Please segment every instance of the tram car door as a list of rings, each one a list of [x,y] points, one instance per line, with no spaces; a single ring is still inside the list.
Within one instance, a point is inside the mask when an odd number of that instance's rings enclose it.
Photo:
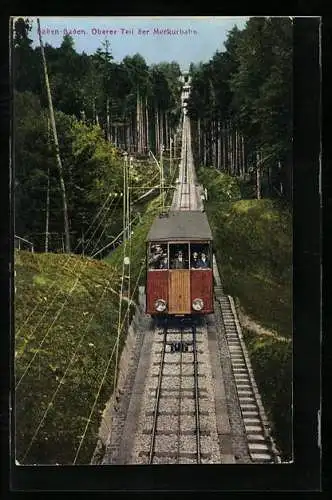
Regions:
[[[191,313],[190,279],[188,243],[169,243],[170,265],[168,286],[169,300],[168,313],[176,315],[189,314]]]

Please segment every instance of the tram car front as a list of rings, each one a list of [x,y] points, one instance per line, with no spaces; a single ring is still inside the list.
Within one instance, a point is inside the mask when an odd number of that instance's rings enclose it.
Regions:
[[[195,316],[213,313],[212,233],[205,213],[200,211],[171,211],[164,215],[156,217],[148,234],[146,245],[147,271],[146,278],[146,313],[156,318],[175,316]]]

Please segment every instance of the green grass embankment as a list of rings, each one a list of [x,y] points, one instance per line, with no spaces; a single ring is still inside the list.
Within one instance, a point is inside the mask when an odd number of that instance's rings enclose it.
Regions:
[[[81,436],[85,433],[76,463],[89,463],[96,443],[101,413],[112,392],[115,355],[109,363],[117,334],[118,293],[120,278],[114,267],[101,262],[72,255],[54,254],[35,254],[20,251],[15,254],[16,281],[15,316],[16,341],[15,346],[16,405],[16,458],[20,463],[55,464],[73,464],[80,444]],[[120,348],[124,340],[120,337]]]
[[[146,242],[147,235],[153,221],[160,209],[160,197],[158,196],[148,203],[146,206],[144,214],[141,218],[140,222],[133,228],[133,233],[130,240],[126,243],[126,254],[130,259],[131,293],[135,292],[133,299],[137,298],[138,286],[145,285],[145,274]],[[124,254],[123,245],[120,245],[110,254],[103,260],[116,268],[121,274]]]
[[[207,188],[208,194],[206,210],[214,237],[214,248],[225,291],[235,298],[237,306],[246,317],[244,336],[267,413],[272,424],[274,435],[285,459],[289,459],[291,454],[291,410],[292,378],[291,374],[292,360],[292,226],[291,213],[275,201],[267,199],[243,199],[241,193],[242,187],[236,179],[211,168],[201,168],[198,172],[198,179]],[[262,334],[264,328],[269,335]],[[258,323],[260,330],[256,328]]]
[[[15,257],[16,280],[15,322],[16,432],[16,459],[22,464],[89,464],[95,449],[102,413],[113,391],[115,367],[115,344],[118,328],[119,294],[121,279],[123,250],[120,245],[104,262],[73,255],[55,254],[40,254],[17,251]],[[144,261],[145,253],[145,239],[158,207],[158,198],[148,204],[139,224],[135,226],[130,247],[132,294],[136,284],[144,283],[145,273]],[[120,336],[119,352],[121,353],[125,338],[125,329]],[[129,304],[125,301],[122,317],[126,312]]]

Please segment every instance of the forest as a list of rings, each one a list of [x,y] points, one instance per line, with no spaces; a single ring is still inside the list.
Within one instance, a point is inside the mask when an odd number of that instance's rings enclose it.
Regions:
[[[130,178],[133,185],[151,187],[156,184],[156,167],[148,151],[159,157],[162,145],[169,156],[176,156],[176,142],[181,110],[181,68],[177,62],[163,62],[148,66],[140,54],[125,57],[120,63],[114,62],[110,43],[107,39],[94,54],[76,53],[72,36],[65,35],[59,49],[45,43],[44,52],[55,117],[61,161],[61,176],[50,121],[41,47],[32,48],[31,20],[21,18],[16,21],[13,40],[15,206],[16,218],[15,234],[31,241],[37,251],[77,251],[84,254],[84,236],[99,208],[107,200],[109,211],[100,225],[101,231],[90,237],[93,249],[100,248],[121,230],[123,151],[135,155]],[[247,188],[247,196],[257,198],[276,198],[290,202],[292,197],[292,21],[288,18],[267,18],[250,18],[243,30],[234,27],[228,34],[224,50],[220,46],[208,62],[192,63],[190,67],[191,87],[188,110],[192,125],[194,152],[197,166],[213,167],[240,179]],[[66,197],[67,229],[64,225],[64,192]],[[133,190],[137,199],[142,192]],[[63,234],[69,233],[67,244]]]
[[[192,89],[188,105],[188,111],[192,121],[196,159],[198,165],[211,166],[247,182],[252,195],[259,199],[263,197],[283,199],[291,203],[292,198],[292,73],[293,69],[292,38],[292,21],[288,18],[278,18],[258,17],[249,19],[244,30],[234,27],[228,34],[224,51],[218,50],[209,62],[191,65]]]
[[[135,154],[135,161],[130,162],[130,181],[133,195],[132,204],[145,192],[139,191],[139,186],[145,186],[146,190],[158,183],[158,172],[153,158],[149,157],[150,151],[159,157],[161,149],[174,148],[173,157],[176,152],[176,132],[180,116],[180,67],[176,62],[155,64],[149,67],[141,55],[127,56],[119,63],[114,63],[109,42],[105,41],[94,55],[79,54],[75,51],[73,38],[66,34],[59,49],[45,44],[44,51],[56,125],[61,162],[59,175],[56,146],[51,129],[41,47],[32,48],[32,41],[29,37],[31,23],[27,18],[16,21],[13,52],[14,108],[14,147],[16,234],[32,242],[37,251],[83,251],[85,233],[99,209],[105,202],[108,213],[101,222],[101,229],[89,239],[92,248],[100,248],[122,229],[123,153]],[[70,239],[70,245],[63,244],[64,224],[64,191]]]
[[[115,366],[108,364],[117,334],[118,295],[122,263],[122,247],[97,255],[104,260],[90,259],[122,231],[124,153],[128,152],[132,231],[131,236],[132,283],[142,284],[146,234],[157,211],[160,177],[155,161],[164,162],[167,184],[174,180],[180,150],[182,69],[177,61],[148,65],[141,54],[127,55],[121,62],[114,62],[111,44],[106,40],[94,54],[77,53],[73,37],[65,35],[58,49],[47,44],[33,48],[31,36],[32,20],[21,18],[15,22],[13,41],[13,140],[15,193],[15,234],[33,244],[35,252],[16,252],[17,281],[16,312],[17,341],[15,354],[19,381],[17,454],[19,459],[47,463],[88,463],[94,449],[100,418],[114,380]],[[292,22],[289,18],[249,18],[244,29],[233,28],[209,61],[190,64],[191,89],[188,104],[197,175],[208,191],[206,209],[214,235],[217,256],[226,292],[234,296],[246,313],[249,325],[244,332],[257,378],[275,434],[285,457],[291,458],[291,429],[292,287]],[[258,320],[270,333],[257,335],[250,319]],[[62,390],[55,406],[50,396],[60,383]],[[53,103],[56,141],[49,104],[50,94]],[[39,340],[51,331],[39,356]],[[59,289],[55,295],[46,286],[54,281]],[[67,357],[75,347],[70,371]],[[62,312],[61,300],[72,302]],[[86,423],[87,409],[92,408],[91,419]],[[84,325],[86,329],[84,343],[80,341]],[[153,188],[153,196],[140,199]],[[78,254],[65,259],[64,253]],[[38,420],[42,425],[33,434]],[[80,277],[82,287],[73,282]]]

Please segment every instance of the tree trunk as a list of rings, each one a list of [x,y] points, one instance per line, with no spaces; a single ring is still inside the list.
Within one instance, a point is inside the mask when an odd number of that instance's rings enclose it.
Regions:
[[[282,180],[282,176],[280,175],[282,172],[282,166],[280,161],[278,161],[279,176],[280,180],[280,192],[283,197],[284,192],[284,188]]]
[[[235,175],[238,176],[238,146],[237,133],[237,129],[235,129],[234,146],[234,167]]]
[[[234,133],[232,124],[231,123],[230,130],[230,146],[231,164],[231,175],[233,175],[235,174],[234,163]]]
[[[221,123],[218,118],[218,156],[217,167],[220,172],[221,168],[221,153],[222,145],[221,147],[222,142],[221,131]]]
[[[219,134],[218,136],[219,129],[218,124],[218,120],[216,120],[215,123],[215,166],[217,170],[218,168],[218,164],[219,146]]]
[[[96,121],[96,112],[95,99],[93,99],[92,107],[93,119],[93,123],[97,122]]]
[[[261,172],[260,159],[260,155],[258,151],[256,154],[256,189],[257,199],[261,199]]]
[[[142,151],[145,152],[146,150],[146,122],[145,103],[145,99],[143,102],[143,96],[141,99],[141,113],[142,131]]]
[[[242,155],[242,166],[243,178],[245,177],[246,171],[246,162],[245,153],[244,140],[244,136],[242,136],[241,139],[242,145],[241,149]]]
[[[223,123],[222,134],[222,149],[223,157],[222,168],[225,173],[226,165],[226,138],[225,123]]]
[[[209,156],[208,163],[212,166],[214,166],[213,159],[213,120],[209,120]]]
[[[212,166],[215,167],[215,122],[212,118],[211,123],[211,154]]]
[[[204,120],[204,124],[203,139],[203,161],[205,167],[207,164],[207,141],[206,124],[206,120]]]
[[[106,108],[107,126],[107,141],[109,142],[111,141],[110,132],[110,118],[109,101],[109,97],[107,97],[106,102]]]
[[[55,145],[57,167],[58,167],[63,208],[64,216],[65,245],[66,252],[69,253],[70,251],[70,244],[69,225],[67,203],[65,184],[64,182],[62,164],[59,150],[59,146],[54,113],[50,88],[46,61],[43,44],[42,43],[40,24],[39,17],[37,20],[39,38],[42,58],[44,70],[45,82],[47,91],[50,119],[52,128],[54,145]]]
[[[100,126],[99,125],[99,118],[98,113],[95,105],[95,115],[96,125]]]
[[[127,152],[130,144],[130,125],[129,123],[126,127],[126,145],[125,150],[126,148]]]
[[[166,148],[169,143],[169,138],[168,121],[168,114],[166,111],[165,116],[165,146]]]
[[[84,245],[84,233],[82,228],[81,233],[81,237],[82,253],[83,258],[84,256],[84,250],[85,252]]]
[[[136,148],[137,152],[140,152],[140,115],[139,96],[139,90],[137,87],[137,92],[136,111],[136,139],[135,144],[136,142]]]
[[[149,131],[149,124],[148,101],[146,96],[145,102],[145,106],[146,122],[146,148],[147,152],[148,152],[150,148]]]
[[[229,123],[226,122],[226,135],[227,153],[227,160],[226,158],[227,165],[226,172],[229,173],[230,171],[230,140],[229,127]]]
[[[229,144],[230,162],[230,174],[232,175],[234,174],[233,167],[233,143],[232,145],[233,139],[233,134],[232,125],[230,121],[229,126]]]
[[[45,237],[45,253],[49,252],[48,251],[49,233],[49,214],[50,194],[50,176],[49,167],[48,169],[48,174],[47,189],[46,208],[46,218]]]
[[[160,144],[160,149],[163,146],[164,142],[164,134],[163,130],[164,126],[164,116],[163,111],[160,111]]]
[[[156,107],[155,116],[155,128],[156,146],[155,144],[156,149],[155,153],[160,150],[160,139],[159,132],[160,134],[159,127],[159,111],[158,107]]]
[[[200,118],[198,118],[197,126],[198,130],[198,134],[197,132],[198,138],[198,159],[199,165],[201,162],[201,131],[200,122]]]

